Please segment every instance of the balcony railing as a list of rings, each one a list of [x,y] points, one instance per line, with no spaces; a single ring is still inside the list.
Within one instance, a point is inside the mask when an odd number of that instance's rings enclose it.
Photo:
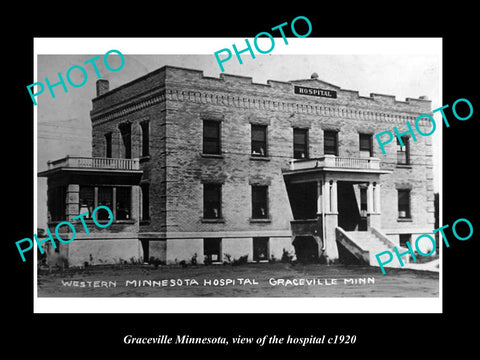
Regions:
[[[70,168],[83,168],[104,169],[127,170],[140,170],[140,164],[139,159],[125,159],[117,158],[87,157],[68,156],[61,159],[47,162],[48,166],[48,170],[65,167]]]
[[[297,170],[301,170],[319,168],[330,168],[353,169],[380,170],[380,159],[371,157],[368,158],[340,157],[333,155],[325,155],[322,157],[311,159],[295,159],[290,161],[290,170],[294,171]]]

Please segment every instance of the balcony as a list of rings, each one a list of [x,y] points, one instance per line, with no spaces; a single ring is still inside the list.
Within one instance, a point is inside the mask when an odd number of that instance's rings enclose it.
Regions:
[[[88,169],[95,169],[102,170],[106,169],[113,170],[127,170],[125,171],[134,170],[140,170],[140,164],[139,159],[104,158],[98,157],[76,157],[67,156],[64,158],[47,162],[48,170],[51,170],[63,168]]]
[[[55,178],[59,183],[64,182],[75,184],[100,184],[133,185],[138,184],[144,171],[140,167],[140,163],[139,159],[106,158],[97,157],[67,156],[57,160],[47,162],[48,169],[37,173],[39,177]]]
[[[312,159],[296,159],[290,160],[290,164],[289,171],[310,170],[318,169],[346,171],[351,170],[368,172],[372,170],[375,172],[382,172],[380,169],[380,159],[371,157],[368,158],[340,157],[333,155],[325,155],[321,157]]]

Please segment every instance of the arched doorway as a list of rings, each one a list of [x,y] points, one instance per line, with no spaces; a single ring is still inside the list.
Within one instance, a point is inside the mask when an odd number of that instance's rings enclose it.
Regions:
[[[293,245],[295,249],[296,256],[298,261],[302,263],[311,263],[318,262],[319,258],[319,245],[316,239],[312,236],[296,236],[293,242]]]

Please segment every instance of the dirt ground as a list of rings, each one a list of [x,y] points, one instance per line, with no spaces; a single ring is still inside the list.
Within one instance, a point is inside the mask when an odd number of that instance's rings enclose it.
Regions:
[[[185,268],[174,266],[128,265],[95,266],[82,269],[49,270],[38,270],[38,297],[45,297],[439,297],[439,272],[422,271],[407,269],[388,269],[384,276],[377,267],[311,264],[307,265],[282,263],[247,264],[238,266],[225,265],[191,266]]]

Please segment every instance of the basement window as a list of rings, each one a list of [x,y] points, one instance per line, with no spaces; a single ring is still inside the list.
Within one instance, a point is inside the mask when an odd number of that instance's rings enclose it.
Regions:
[[[399,245],[406,248],[407,247],[406,243],[411,241],[411,234],[399,234]]]
[[[253,240],[253,260],[256,261],[264,261],[268,260],[269,256],[268,251],[268,246],[269,238],[267,237],[254,237]]]
[[[221,238],[205,238],[204,241],[204,253],[205,261],[206,263],[219,262],[221,261]]]

